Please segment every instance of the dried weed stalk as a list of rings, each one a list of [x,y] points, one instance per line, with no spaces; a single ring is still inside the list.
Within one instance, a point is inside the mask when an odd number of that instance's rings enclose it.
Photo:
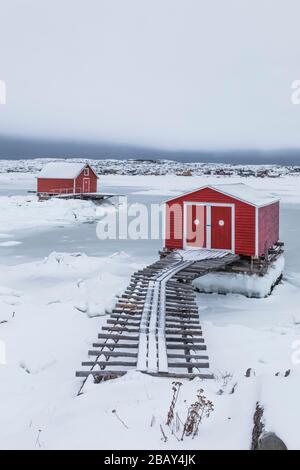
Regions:
[[[176,403],[177,402],[180,391],[180,386],[181,388],[182,384],[181,382],[173,382],[172,385],[173,396],[167,416],[167,418],[166,425],[170,426],[174,418],[174,415]]]
[[[198,433],[199,426],[203,419],[209,417],[211,413],[214,409],[213,403],[205,397],[203,393],[203,389],[199,389],[197,393],[197,400],[189,407],[186,422],[185,422],[181,439],[182,441],[186,435],[186,437],[191,436],[194,438]]]

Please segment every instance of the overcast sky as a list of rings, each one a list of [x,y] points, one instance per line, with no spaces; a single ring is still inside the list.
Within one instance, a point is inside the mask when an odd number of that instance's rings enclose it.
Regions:
[[[84,139],[129,143],[176,149],[261,148],[300,147],[300,105],[291,105],[291,83],[300,78],[300,0],[0,0],[0,79],[5,80],[7,88],[7,104],[0,106],[0,134],[44,137]]]

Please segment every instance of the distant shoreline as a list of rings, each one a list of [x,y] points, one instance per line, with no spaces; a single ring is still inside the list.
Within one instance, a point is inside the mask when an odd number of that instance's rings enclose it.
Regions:
[[[166,159],[184,162],[190,162],[244,164],[269,164],[292,165],[300,164],[300,149],[288,149],[266,150],[246,149],[220,150],[170,150],[122,144],[104,143],[80,142],[57,140],[33,139],[21,137],[8,137],[4,136],[0,138],[0,159],[18,160],[22,159],[45,158],[85,158],[99,160],[108,159],[127,160],[125,159],[150,160],[157,160]]]

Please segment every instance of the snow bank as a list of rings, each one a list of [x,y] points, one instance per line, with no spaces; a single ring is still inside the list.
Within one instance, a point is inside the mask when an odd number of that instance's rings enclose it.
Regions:
[[[36,228],[44,228],[62,225],[76,224],[80,223],[89,222],[96,220],[101,216],[103,210],[103,206],[96,206],[92,201],[72,200],[65,200],[53,198],[46,201],[38,201],[35,195],[23,196],[0,197],[0,226],[5,228],[5,232]],[[7,238],[7,233],[0,235],[0,238]],[[105,207],[113,207],[107,204]]]
[[[25,291],[27,296],[35,295],[34,301],[35,305],[46,305],[67,303],[78,311],[85,313],[89,316],[99,316],[105,314],[105,310],[112,307],[116,296],[120,291],[120,286],[125,287],[128,274],[137,266],[125,253],[119,253],[110,257],[104,258],[90,257],[83,253],[61,253],[53,252],[43,260],[22,265],[8,267],[5,274],[0,277],[0,283],[3,276],[3,284],[14,286],[20,292]],[[9,291],[0,288],[0,293]],[[38,295],[34,294],[38,287]]]
[[[284,257],[280,256],[273,265],[271,265],[267,274],[262,277],[254,274],[250,275],[242,273],[211,273],[197,279],[193,282],[194,287],[201,292],[210,293],[220,293],[224,294],[231,293],[235,293],[245,295],[248,297],[252,297],[261,298],[269,295],[274,285],[283,272],[284,266]]]

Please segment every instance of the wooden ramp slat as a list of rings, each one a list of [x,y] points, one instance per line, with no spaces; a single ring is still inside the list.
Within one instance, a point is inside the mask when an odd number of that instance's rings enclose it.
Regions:
[[[132,348],[134,349],[138,347],[138,343],[98,343],[93,343],[93,347],[100,348],[106,348],[119,349],[117,348],[128,349]]]
[[[137,358],[137,353],[128,352],[120,351],[116,352],[116,351],[97,350],[96,348],[96,350],[92,350],[88,351],[88,355],[91,356],[96,356],[101,357],[99,356],[104,355],[106,357],[120,357]]]
[[[86,371],[77,371],[76,373],[76,377],[89,377],[87,376],[92,375],[95,377],[99,376],[103,377],[112,376],[122,376],[126,374],[128,372],[125,370],[122,371],[118,370],[113,371],[105,370],[88,370]]]
[[[187,349],[187,344],[179,343],[175,344],[170,344],[168,345],[168,349]],[[195,350],[205,350],[207,349],[206,345],[203,344],[199,345],[190,345],[192,344],[188,345],[189,348]]]
[[[137,341],[139,340],[139,336],[121,335],[123,334],[118,335],[116,334],[112,334],[106,333],[108,334],[101,333],[97,335],[99,339],[110,339],[116,341],[116,340]]]
[[[188,337],[179,337],[179,338],[167,336],[166,338],[166,342],[169,343],[177,342],[181,342],[187,345],[188,345],[196,343],[204,343],[204,339],[202,338],[195,338],[194,336]]]
[[[82,363],[82,366],[90,366],[97,365],[101,367],[106,366],[110,367],[115,366],[134,367],[135,367],[137,363],[136,362],[122,361],[100,361],[96,360],[98,361],[86,361]]]
[[[184,354],[180,354],[168,353],[168,358],[173,359],[196,359],[208,360],[210,358],[206,355],[200,355],[196,354],[192,355]]]
[[[167,334],[174,335],[179,335],[183,337],[185,337],[185,335],[194,336],[192,337],[198,336],[202,336],[202,331],[198,330],[194,330],[190,329],[191,330],[185,329],[168,329],[168,327],[165,331],[167,336]]]
[[[177,362],[179,363],[170,363],[168,364],[170,368],[189,368],[187,369],[194,368],[209,368],[209,363],[207,362],[200,363],[188,362],[181,362],[183,363]]]
[[[110,326],[103,326],[102,329],[104,331],[108,331],[114,333],[118,332],[135,333],[139,333],[139,328],[129,328],[125,326],[124,327],[116,325],[117,326],[113,326],[109,325]]]

